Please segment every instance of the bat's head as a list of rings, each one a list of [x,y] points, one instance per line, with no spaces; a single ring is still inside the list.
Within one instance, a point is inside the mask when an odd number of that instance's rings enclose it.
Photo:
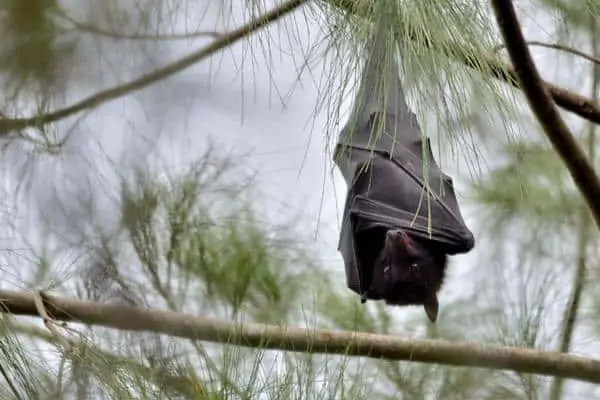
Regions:
[[[375,263],[372,287],[372,291],[376,293],[389,305],[423,305],[429,319],[433,322],[437,319],[438,309],[437,295],[443,283],[447,262],[447,255],[441,251],[436,251],[432,243],[415,240],[403,230],[394,229],[387,231],[380,255]]]

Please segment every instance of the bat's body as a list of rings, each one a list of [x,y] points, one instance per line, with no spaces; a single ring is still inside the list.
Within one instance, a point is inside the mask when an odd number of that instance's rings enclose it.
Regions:
[[[423,305],[430,319],[435,322],[438,307],[437,296],[445,276],[448,255],[469,252],[474,246],[474,237],[463,220],[454,192],[451,178],[442,172],[433,157],[428,138],[423,137],[416,117],[408,107],[400,82],[397,62],[385,49],[385,29],[379,29],[367,60],[362,82],[350,120],[341,132],[335,154],[335,161],[348,185],[348,190],[339,245],[345,264],[348,287],[361,296],[362,300],[383,300],[389,305]]]
[[[448,257],[443,251],[436,251],[434,243],[413,240],[404,230],[389,229],[385,233],[384,245],[374,263],[371,285],[367,290],[367,296],[372,299],[382,299],[389,305],[403,306],[408,305],[423,305],[430,319],[436,320],[438,307],[437,294],[444,281]],[[365,231],[365,235],[376,235],[379,233],[372,231]]]

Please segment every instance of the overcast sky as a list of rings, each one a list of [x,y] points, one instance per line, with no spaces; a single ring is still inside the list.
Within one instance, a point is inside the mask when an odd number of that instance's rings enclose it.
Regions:
[[[265,195],[261,199],[274,217],[288,217],[304,211],[303,224],[310,230],[327,266],[341,272],[343,267],[336,249],[339,223],[346,187],[337,170],[331,171],[331,154],[326,150],[324,133],[327,116],[324,112],[314,115],[318,99],[339,94],[322,92],[323,67],[315,53],[311,52],[312,68],[297,78],[306,56],[322,39],[319,27],[310,16],[306,18],[304,9],[265,30],[162,82],[97,108],[82,120],[77,116],[60,123],[61,133],[73,131],[64,156],[38,159],[31,177],[32,189],[26,206],[20,198],[15,205],[24,221],[33,216],[33,204],[38,204],[55,229],[73,218],[63,215],[88,212],[78,208],[72,198],[74,193],[85,193],[95,201],[101,219],[111,220],[117,216],[109,207],[118,190],[113,163],[125,164],[126,168],[140,163],[153,162],[156,174],[165,166],[170,170],[184,168],[201,153],[209,137],[225,147],[241,152],[252,151],[248,166],[257,172]],[[69,104],[90,94],[143,74],[202,47],[209,39],[141,44],[137,42],[117,41],[85,35],[76,35],[63,40],[78,44],[78,58],[70,67],[64,104]],[[189,0],[186,6],[160,28],[163,33],[180,33],[196,29],[225,31],[241,24],[244,16],[239,3],[233,2],[231,10],[219,3]],[[9,192],[22,180],[16,160],[5,173]],[[71,9],[74,18],[85,21],[86,11],[78,2]],[[12,153],[23,163],[30,149],[17,150]],[[476,254],[477,248],[471,255],[455,257],[457,264]],[[64,206],[57,208],[56,193],[61,193]],[[465,209],[466,223],[473,223],[469,211]],[[206,12],[202,25],[197,26],[201,12]],[[271,2],[262,2],[264,10],[270,9]],[[456,169],[448,167],[447,172],[455,176]],[[434,147],[438,144],[435,136],[430,132]],[[35,223],[29,227],[36,231]]]
[[[346,187],[336,169],[331,176],[331,154],[326,150],[324,133],[327,114],[315,114],[318,97],[339,95],[318,90],[324,79],[322,65],[316,64],[299,78],[298,73],[306,53],[322,40],[319,27],[313,19],[304,17],[304,9],[265,30],[164,81],[99,107],[80,121],[78,116],[60,123],[61,132],[74,131],[64,156],[37,159],[28,203],[18,200],[14,205],[24,221],[36,214],[32,212],[35,203],[52,219],[54,227],[59,227],[67,218],[57,210],[56,193],[62,193],[67,213],[87,212],[70,203],[70,194],[84,192],[95,200],[100,217],[109,221],[117,216],[109,207],[118,190],[113,162],[130,166],[151,161],[157,174],[166,165],[171,170],[185,167],[201,153],[209,136],[218,143],[239,152],[252,151],[248,166],[258,173],[265,196],[260,198],[274,217],[288,217],[304,211],[303,223],[315,234],[314,243],[320,249],[325,265],[341,273],[344,268],[336,249],[339,223]],[[140,75],[200,48],[211,39],[155,43],[146,44],[143,50],[139,42],[116,42],[84,35],[64,39],[77,44],[79,57],[71,66],[64,104],[69,104],[88,95]],[[227,13],[213,1],[207,12],[206,1],[191,1],[160,30],[164,33],[180,33],[196,29],[225,31],[243,23],[240,4],[234,1]],[[22,180],[16,160],[4,174],[9,192]],[[480,249],[476,248],[470,255],[456,257],[451,275],[466,270],[466,264]],[[531,39],[545,38],[545,33],[538,28],[543,20],[537,18]],[[85,12],[80,3],[74,2],[73,17],[85,20]],[[467,209],[460,189],[457,195],[464,205],[466,222],[472,226],[475,218]],[[12,154],[22,162],[30,150],[15,149]],[[547,74],[554,74],[557,66],[555,53],[550,60]],[[450,281],[442,296],[456,290],[457,281]],[[197,15],[206,12],[204,22],[199,27]],[[262,2],[264,10],[270,9],[271,2]],[[436,135],[427,131],[436,147]],[[448,167],[450,175],[456,176],[456,169]]]
[[[300,11],[285,20],[284,26],[274,26],[253,36],[250,47],[245,40],[165,81],[97,108],[83,119],[72,118],[59,124],[62,132],[73,129],[66,154],[60,157],[38,159],[30,180],[31,186],[27,201],[5,197],[6,208],[12,213],[11,220],[20,220],[31,235],[37,233],[37,224],[29,218],[36,216],[36,207],[44,210],[57,228],[69,218],[57,211],[56,192],[64,193],[67,213],[85,212],[69,201],[70,194],[85,192],[96,201],[98,214],[109,221],[117,217],[109,205],[119,189],[112,161],[130,166],[151,161],[157,174],[165,164],[170,168],[184,168],[201,153],[209,136],[218,143],[239,152],[252,151],[248,166],[258,173],[265,196],[260,198],[271,211],[271,217],[288,217],[304,211],[303,223],[316,235],[313,240],[322,255],[323,265],[342,274],[343,265],[336,249],[339,223],[346,187],[337,171],[331,176],[331,154],[326,151],[324,132],[327,116],[323,113],[314,115],[319,93],[319,82],[323,82],[322,65],[317,65],[297,81],[303,55],[319,41],[319,26],[313,22],[308,24]],[[181,41],[147,45],[143,53],[138,43],[118,43],[82,35],[68,39],[77,43],[80,58],[71,68],[64,104],[69,104],[88,95],[156,68],[205,45],[207,40]],[[239,2],[232,3],[233,19],[213,3],[199,29],[222,31],[241,24]],[[557,55],[534,49],[534,54],[542,67],[544,76],[584,94],[588,91],[581,82],[560,80],[556,75],[559,65]],[[162,31],[186,32],[197,27],[187,24],[205,10],[207,2],[190,0],[171,25]],[[15,160],[6,164],[3,175],[7,192],[11,193],[22,180],[20,164],[26,161],[29,150],[16,148],[11,153]],[[28,260],[28,250],[18,250],[6,256],[8,278],[1,285],[22,286],[20,265]],[[471,255],[456,257],[451,275],[458,275],[482,249],[476,247]],[[530,39],[545,39],[548,33],[541,28],[544,21],[538,17],[527,32]],[[443,311],[443,297],[463,290],[457,279],[451,279],[441,295]],[[73,0],[75,17],[86,15],[77,0]],[[465,210],[465,219],[470,226],[475,222],[475,215]],[[68,270],[69,258],[60,260],[59,270]],[[17,241],[7,238],[5,248],[14,248]],[[260,2],[266,11],[272,2]],[[229,20],[227,27],[220,23],[223,19]],[[433,146],[438,146],[432,134]]]

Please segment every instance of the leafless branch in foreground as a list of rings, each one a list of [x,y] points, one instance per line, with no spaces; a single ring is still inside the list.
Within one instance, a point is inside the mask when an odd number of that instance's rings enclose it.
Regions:
[[[249,323],[241,324],[168,311],[108,305],[45,294],[43,298],[48,315],[55,320],[79,322],[90,325],[97,325],[130,331],[149,331],[177,337],[262,349],[275,349],[287,351],[336,354],[343,356],[358,356],[397,361],[408,361],[448,365],[510,370],[518,372],[555,376],[600,384],[600,360],[529,349],[507,347],[465,342],[453,342],[441,340],[416,340],[376,334],[345,331],[334,331]],[[3,312],[18,315],[39,316],[34,300],[35,294],[0,290],[0,306]]]
[[[290,0],[270,11],[253,19],[247,24],[221,36],[205,47],[182,58],[166,66],[131,81],[97,93],[66,108],[28,118],[8,118],[0,119],[0,136],[32,127],[41,127],[47,124],[72,116],[133,92],[147,87],[182,71],[220,51],[297,9],[307,1],[305,0]]]
[[[587,156],[561,117],[540,76],[530,53],[521,29],[512,1],[508,0],[492,0],[494,13],[517,76],[531,108],[534,114],[540,123],[555,149],[567,167],[577,187],[582,194],[595,219],[598,228],[600,228],[600,180]]]

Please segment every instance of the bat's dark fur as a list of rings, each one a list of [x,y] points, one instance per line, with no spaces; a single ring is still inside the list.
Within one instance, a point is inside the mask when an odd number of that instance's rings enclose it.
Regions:
[[[366,47],[366,57],[360,85],[348,122],[341,130],[333,159],[343,176],[348,188],[338,246],[343,258],[348,288],[362,297],[360,301],[377,300],[396,306],[423,305],[430,321],[435,322],[438,312],[437,294],[441,288],[445,278],[448,256],[469,252],[475,245],[474,237],[463,219],[451,178],[442,171],[434,158],[429,139],[422,132],[417,117],[410,109],[400,79],[396,51],[388,45],[394,40],[394,30],[382,20],[374,24],[371,38]],[[426,197],[427,207],[422,206]]]
[[[409,305],[423,305],[429,318],[433,323],[437,319],[438,307],[437,294],[443,285],[447,264],[447,256],[444,252],[436,251],[434,243],[417,240],[405,232],[399,229],[375,228],[362,232],[361,237],[369,243],[363,256],[361,262],[373,266],[370,275],[366,280],[372,282],[364,296],[376,300],[384,300],[386,304],[402,306]]]

